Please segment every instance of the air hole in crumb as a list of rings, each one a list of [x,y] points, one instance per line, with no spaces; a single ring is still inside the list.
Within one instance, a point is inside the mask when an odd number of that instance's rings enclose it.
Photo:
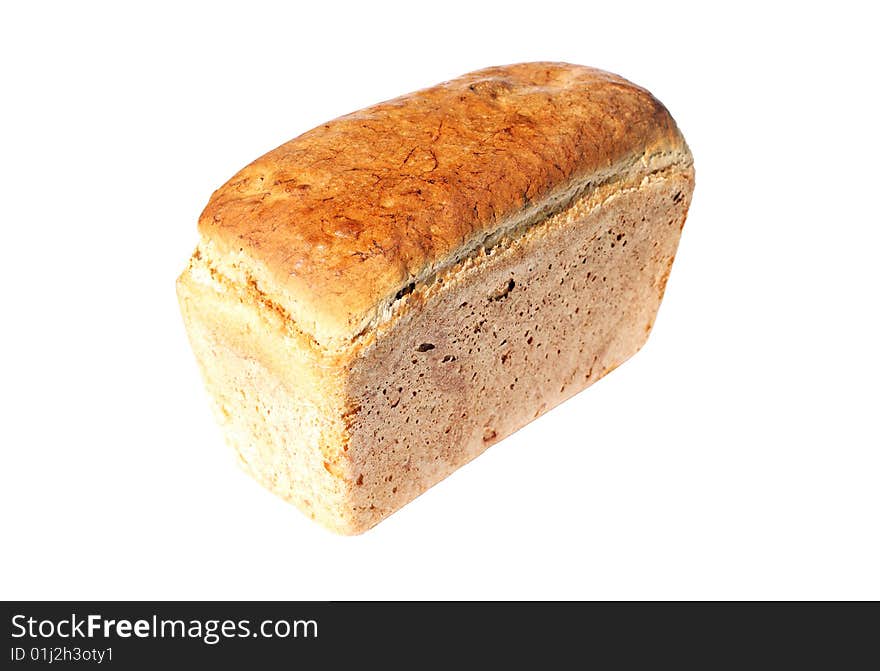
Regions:
[[[456,357],[452,355],[448,355],[444,356],[441,362],[444,363],[452,362],[456,360]]]
[[[488,442],[492,440],[497,436],[497,432],[491,428],[485,428],[483,436],[483,442]]]
[[[418,346],[417,351],[420,352],[426,352],[435,349],[435,345],[430,343],[423,343]]]
[[[356,481],[356,485],[360,486],[363,485],[363,474],[360,474],[357,479]]]
[[[509,279],[507,283],[499,290],[494,294],[489,297],[489,301],[492,302],[499,301],[503,299],[514,289],[516,285],[514,279]]]

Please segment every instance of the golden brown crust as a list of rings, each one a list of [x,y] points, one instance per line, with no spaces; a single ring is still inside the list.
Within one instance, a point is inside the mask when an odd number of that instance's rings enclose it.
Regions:
[[[572,183],[614,170],[619,162],[667,152],[689,157],[686,146],[670,114],[650,93],[614,75],[586,67],[559,63],[527,63],[486,69],[347,115],[309,131],[251,163],[215,192],[199,220],[200,233],[222,254],[240,254],[258,269],[257,276],[273,286],[294,318],[309,313],[311,321],[300,325],[317,338],[351,337],[360,331],[366,319],[415,278],[455,256],[476,237],[492,232],[507,220]]]

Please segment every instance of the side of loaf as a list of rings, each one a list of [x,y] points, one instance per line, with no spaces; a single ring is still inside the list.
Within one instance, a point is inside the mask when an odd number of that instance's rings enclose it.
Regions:
[[[662,296],[693,191],[693,158],[669,114],[648,92],[608,73],[566,64],[534,63],[487,69],[330,122],[259,158],[214,194],[200,222],[201,240],[177,286],[186,327],[218,418],[243,467],[260,482],[332,530],[353,535],[371,527],[490,446],[603,376],[637,351],[648,337]]]

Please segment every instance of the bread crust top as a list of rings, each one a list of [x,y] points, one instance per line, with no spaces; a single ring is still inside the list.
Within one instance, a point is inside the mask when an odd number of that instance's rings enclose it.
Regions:
[[[278,301],[303,330],[320,342],[354,338],[384,309],[417,281],[459,256],[462,249],[575,182],[589,181],[613,172],[622,161],[632,163],[667,154],[690,159],[686,144],[668,112],[649,92],[617,76],[592,68],[562,63],[538,62],[486,68],[327,122],[278,147],[244,168],[213,194],[198,223],[201,236],[217,254],[245,259],[260,291]]]

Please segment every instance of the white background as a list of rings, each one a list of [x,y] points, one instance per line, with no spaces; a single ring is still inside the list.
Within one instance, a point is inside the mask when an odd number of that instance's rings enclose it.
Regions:
[[[252,598],[256,599],[481,598],[880,598],[880,437],[878,433],[878,164],[877,21],[858,5],[717,4],[544,2],[361,4],[344,7],[324,3],[145,4],[139,11],[124,3],[5,4],[0,17],[2,246],[2,467],[0,471],[0,598]],[[178,313],[173,283],[196,243],[196,218],[213,190],[254,157],[329,118],[480,67],[526,60],[563,60],[607,68],[651,89],[675,115],[695,155],[698,185],[664,303],[648,346],[612,375],[509,438],[362,537],[335,537],[259,487],[238,469],[215,426]]]

